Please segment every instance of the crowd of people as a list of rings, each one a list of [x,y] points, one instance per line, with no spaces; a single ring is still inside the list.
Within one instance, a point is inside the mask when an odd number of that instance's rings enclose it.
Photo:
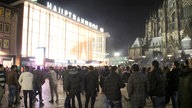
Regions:
[[[186,60],[184,65],[182,65],[176,60],[168,66],[160,67],[159,61],[153,60],[150,67],[143,67],[140,65],[135,63],[130,66],[123,67],[122,65],[114,66],[105,66],[101,67],[87,66],[75,66],[69,65],[66,67],[53,67],[51,66],[45,69],[41,69],[38,65],[36,68],[31,68],[27,66],[24,66],[23,69],[13,64],[10,69],[4,68],[2,64],[0,64],[0,103],[2,99],[5,92],[5,86],[7,83],[8,89],[8,107],[20,104],[20,99],[23,99],[20,95],[22,89],[24,98],[24,104],[25,108],[32,108],[34,103],[38,101],[40,106],[44,105],[43,101],[42,92],[42,86],[45,82],[45,78],[49,80],[50,92],[50,96],[51,98],[49,102],[53,104],[59,102],[58,87],[58,80],[63,80],[63,90],[66,95],[64,103],[64,108],[75,108],[76,106],[75,101],[77,100],[79,108],[94,108],[94,106],[98,93],[101,93],[103,96],[103,102],[104,108],[122,108],[122,101],[121,88],[126,87],[131,105],[131,108],[143,108],[146,104],[146,99],[150,99],[154,108],[165,108],[168,103],[172,102],[173,108],[190,108],[192,105],[191,101],[192,99],[192,67],[192,60]],[[81,97],[83,95],[85,95],[85,104],[82,104]],[[29,100],[29,106],[27,101],[27,100]],[[37,95],[39,96],[37,99]]]

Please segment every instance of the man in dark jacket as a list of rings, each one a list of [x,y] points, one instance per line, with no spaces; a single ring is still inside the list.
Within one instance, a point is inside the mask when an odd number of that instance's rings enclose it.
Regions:
[[[36,67],[38,68],[33,72],[34,84],[33,82],[34,86],[33,84],[34,88],[34,94],[32,95],[34,95],[33,99],[36,99],[36,96],[39,95],[39,100],[40,104],[39,102],[40,105],[44,105],[42,101],[43,101],[42,96],[42,86],[45,82],[45,79],[43,74],[40,68],[40,66]]]
[[[106,78],[110,73],[110,71],[109,66],[104,66],[104,69],[101,71],[100,76],[100,82],[99,82],[101,89],[101,94],[103,95],[104,99],[103,103],[104,101],[104,108],[107,108],[108,107],[108,103],[104,92],[104,81]]]
[[[117,73],[117,68],[118,67],[114,66],[111,68],[111,72],[109,76],[105,79],[104,84],[104,92],[106,96],[109,103],[109,107],[112,108],[122,108],[121,94],[121,90],[120,89],[124,87],[125,87],[125,85],[122,79]]]
[[[14,101],[17,88],[20,87],[20,86],[18,82],[18,76],[16,72],[17,70],[17,65],[12,65],[11,68],[11,72],[10,70],[7,74],[7,79],[6,77],[9,91],[8,102],[8,107],[12,107]]]
[[[77,67],[74,66],[70,69],[69,74],[67,78],[67,83],[66,87],[67,93],[68,98],[72,98],[72,108],[75,108],[75,103],[74,99],[76,95],[78,103],[79,104],[79,108],[82,108],[81,96],[82,86],[81,88],[82,84],[82,78],[81,74],[77,71]],[[67,97],[66,99],[68,100]],[[67,101],[66,104],[68,103]]]
[[[174,108],[178,108],[178,91],[179,77],[180,72],[181,74],[181,69],[179,67],[179,63],[178,61],[174,61],[174,64],[173,62],[172,67],[169,73],[167,73],[167,77],[168,87],[167,85],[168,90],[167,90],[169,95],[170,95],[173,107]]]
[[[85,108],[90,108],[88,107],[90,96],[91,98],[91,108],[94,108],[94,106],[97,94],[99,91],[98,76],[96,72],[97,71],[95,71],[93,66],[89,66],[89,70],[87,75],[85,76],[84,83],[85,91],[86,95],[85,93],[86,99],[85,104]]]
[[[179,76],[179,90],[178,88],[179,96],[179,108],[191,108],[192,104],[191,99],[192,101],[192,83],[191,85],[192,79],[192,68],[188,66],[192,66],[192,59],[188,60],[190,61],[187,60],[185,61],[186,63],[185,67],[183,67],[183,70]]]
[[[165,106],[165,102],[166,88],[167,83],[166,82],[166,76],[161,69],[160,67],[159,69],[159,62],[156,60],[155,59],[152,63],[151,72],[149,74],[150,89],[150,93],[149,93],[151,97],[153,106],[153,108],[163,108]]]
[[[129,78],[131,74],[130,71],[130,67],[128,66],[126,66],[126,71],[123,72],[122,78],[125,84],[126,82],[127,84],[128,78]]]

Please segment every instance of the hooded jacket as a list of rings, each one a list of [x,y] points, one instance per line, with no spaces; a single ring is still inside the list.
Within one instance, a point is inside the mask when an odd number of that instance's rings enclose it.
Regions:
[[[18,81],[21,86],[21,89],[24,90],[33,90],[33,74],[30,72],[24,72],[20,75],[19,80],[20,81]]]
[[[72,93],[72,94],[81,92],[82,87],[81,86],[82,82],[82,78],[80,73],[76,70],[71,70],[70,69],[69,74],[67,78],[67,82],[66,87],[68,92]]]

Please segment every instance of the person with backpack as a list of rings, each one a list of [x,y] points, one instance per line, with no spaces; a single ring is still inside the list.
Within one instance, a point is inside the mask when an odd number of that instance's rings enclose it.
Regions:
[[[153,108],[163,108],[165,107],[165,103],[166,87],[167,85],[166,76],[163,72],[161,68],[159,66],[159,62],[156,60],[155,60],[152,62],[151,71],[149,74],[150,89],[149,94],[151,98],[153,106]]]

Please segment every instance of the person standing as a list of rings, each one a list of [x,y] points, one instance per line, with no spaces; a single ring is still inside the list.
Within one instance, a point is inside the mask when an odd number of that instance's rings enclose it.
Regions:
[[[149,87],[149,82],[147,76],[148,75],[146,75],[141,72],[140,73],[139,65],[137,64],[133,64],[131,68],[131,69],[133,72],[128,80],[127,85],[128,96],[130,97],[131,103],[130,101],[131,105],[131,108],[144,108],[144,106],[146,103],[146,98],[148,97]]]
[[[58,99],[58,89],[57,91],[58,88],[57,75],[52,66],[49,67],[49,73],[48,71],[49,77],[49,82],[51,94],[51,100],[48,102],[53,103],[54,103],[54,94],[55,92],[56,97],[56,101],[55,101],[57,104],[59,100]]]
[[[152,62],[151,71],[149,74],[150,90],[149,94],[151,98],[153,106],[153,108],[164,108],[165,106],[165,100],[166,90],[167,82],[165,72],[164,74],[162,70],[159,66],[159,62],[156,60],[155,60]]]
[[[120,89],[124,87],[125,87],[125,85],[122,79],[118,73],[117,72],[117,66],[113,66],[111,69],[111,71],[109,75],[108,75],[104,81],[104,92],[107,98],[108,103],[109,107],[110,108],[122,108],[122,102],[121,98],[122,98],[121,94],[121,90]]]
[[[19,83],[18,82],[18,77],[16,72],[17,70],[17,65],[12,65],[11,67],[11,71],[7,72],[7,78],[6,76],[9,91],[8,100],[8,107],[12,107],[14,100],[16,92],[16,89],[20,87]]]
[[[78,72],[77,67],[73,66],[72,67],[69,72],[69,74],[67,78],[67,83],[66,87],[67,97],[66,99],[68,100],[72,99],[72,108],[75,108],[75,96],[77,97],[77,101],[78,101],[79,108],[82,108],[81,96],[82,86],[82,78],[81,73]],[[68,103],[67,101],[66,103]]]
[[[101,88],[101,94],[102,94],[104,99],[103,100],[104,105],[103,103],[104,106],[102,107],[107,108],[108,108],[109,105],[108,104],[106,96],[104,92],[104,82],[107,77],[110,73],[110,71],[109,66],[103,66],[105,67],[101,70],[100,77],[99,84]]]
[[[84,80],[85,94],[86,98],[85,103],[85,108],[89,108],[88,106],[90,97],[91,99],[91,108],[94,108],[94,106],[97,94],[99,91],[98,76],[93,66],[89,66],[89,70],[87,75],[86,73]]]
[[[71,103],[69,95],[67,92],[67,80],[69,73],[70,69],[71,71],[72,66],[70,65],[69,64],[65,70],[64,70],[62,78],[63,78],[63,90],[65,94],[66,92],[66,96],[64,104],[65,108],[71,108]],[[74,99],[74,101],[75,101],[75,100]]]
[[[167,73],[167,83],[168,81],[167,91],[171,99],[171,100],[173,107],[173,108],[177,108],[179,107],[178,104],[178,92],[179,78],[179,74],[181,73],[181,69],[179,67],[179,63],[178,61],[174,61],[172,65],[172,67],[170,71],[170,72]]]
[[[123,73],[123,69],[122,65],[118,65],[117,69],[118,67],[117,72],[120,76],[122,78]]]
[[[19,83],[21,86],[21,90],[23,90],[24,100],[24,102],[25,108],[28,108],[27,103],[27,99],[29,94],[29,98],[30,108],[32,108],[32,104],[33,94],[33,75],[30,71],[29,73],[29,67],[27,66],[24,67],[24,72],[20,75],[19,79]]]
[[[2,64],[0,64],[0,105],[1,107],[1,103],[3,96],[3,95],[5,91],[5,75],[4,68]]]
[[[124,71],[123,72],[122,78],[125,84],[126,82],[127,84],[128,78],[129,78],[131,74],[130,71],[130,67],[128,66],[126,66],[126,70]]]
[[[45,82],[45,79],[43,74],[40,68],[40,66],[38,66],[36,70],[33,72],[33,77],[34,75],[33,79],[34,77],[34,86],[33,84],[34,90],[33,99],[36,99],[36,96],[39,95],[39,103],[40,105],[44,105],[42,97],[42,86]]]
[[[15,98],[16,96],[15,100],[14,105],[16,105],[20,104],[20,97],[21,99],[20,95],[21,87],[19,85],[16,89]],[[17,75],[17,79],[19,79],[21,73],[20,68],[20,66],[17,66],[17,70],[16,71]]]
[[[179,76],[179,87],[178,91],[179,95],[179,108],[191,108],[192,106],[192,101],[191,103],[192,97],[192,83],[191,85],[192,79],[192,59],[188,60],[190,61],[186,60],[185,63],[186,61],[186,65],[183,70]]]

